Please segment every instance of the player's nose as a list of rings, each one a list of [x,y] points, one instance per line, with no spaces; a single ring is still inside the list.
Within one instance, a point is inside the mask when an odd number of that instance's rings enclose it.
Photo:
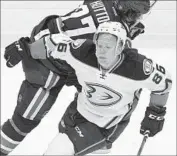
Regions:
[[[106,53],[106,49],[104,48],[100,48],[99,53],[101,54],[105,54]]]

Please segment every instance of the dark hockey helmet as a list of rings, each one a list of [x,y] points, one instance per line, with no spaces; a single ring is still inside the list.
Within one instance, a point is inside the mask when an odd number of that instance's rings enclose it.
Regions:
[[[151,9],[157,1],[158,0],[115,0],[114,3],[114,5],[116,9],[121,16],[125,21],[130,22],[136,22],[137,20],[141,20],[143,16],[144,15],[149,13]]]

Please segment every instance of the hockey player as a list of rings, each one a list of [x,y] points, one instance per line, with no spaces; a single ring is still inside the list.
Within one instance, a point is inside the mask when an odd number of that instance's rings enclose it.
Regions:
[[[143,1],[136,0],[132,1],[132,0],[105,0],[85,0],[83,5],[81,5],[69,13],[63,16],[53,15],[49,16],[44,19],[34,28],[32,33],[32,37],[31,37],[33,41],[38,39],[48,34],[54,34],[58,33],[62,30],[73,39],[84,38],[93,39],[93,35],[97,28],[99,24],[108,21],[117,21],[122,23],[126,29],[127,33],[128,41],[131,45],[131,41],[137,36],[142,33],[144,33],[144,26],[141,22],[144,16],[150,13],[152,7],[153,7],[157,0],[141,0]]]
[[[126,38],[126,32],[122,24],[115,22],[107,22],[100,24],[94,36],[94,40],[80,40],[72,41],[69,37],[62,35],[52,35],[44,37],[44,42],[37,41],[35,45],[31,46],[30,51],[23,51],[23,55],[26,53],[36,59],[46,59],[51,57],[55,59],[61,59],[66,61],[75,69],[78,80],[82,87],[81,91],[67,109],[59,125],[59,133],[52,142],[44,155],[85,155],[108,145],[114,141],[122,133],[129,122],[131,116],[137,104],[139,90],[146,88],[151,91],[150,102],[145,112],[145,116],[141,123],[140,133],[143,134],[148,132],[150,137],[152,137],[162,130],[164,122],[164,117],[166,113],[166,109],[165,105],[167,101],[172,82],[171,78],[168,72],[165,68],[137,52],[137,49],[124,49]],[[36,53],[34,46],[44,47],[39,49],[40,53]]]
[[[26,136],[29,133],[39,124],[41,120],[50,109],[54,103],[58,95],[64,84],[71,85],[75,85],[78,91],[80,91],[81,87],[77,81],[74,70],[66,62],[61,60],[59,61],[51,58],[47,60],[34,60],[28,57],[23,59],[22,63],[24,72],[26,77],[21,86],[18,96],[17,106],[11,119],[4,123],[1,128],[1,153],[5,155],[11,152]],[[93,0],[89,1],[85,1],[84,4],[64,16],[60,17],[56,15],[47,17],[33,29],[30,40],[27,38],[23,38],[17,42],[6,47],[5,58],[7,61],[7,67],[14,67],[22,58],[22,56],[18,56],[16,49],[15,51],[16,46],[20,52],[21,50],[23,41],[33,42],[41,38],[46,35],[59,33],[63,31],[73,39],[80,38],[87,38],[92,39],[97,27],[101,23],[109,20],[122,22],[126,28],[128,35],[127,35],[131,40],[144,31],[144,26],[139,22],[140,16],[149,12],[152,6],[149,0],[138,1],[138,4],[133,1],[110,1]]]

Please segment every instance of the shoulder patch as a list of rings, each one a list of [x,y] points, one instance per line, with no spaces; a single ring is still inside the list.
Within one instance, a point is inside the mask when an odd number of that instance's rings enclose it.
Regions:
[[[77,49],[77,48],[81,47],[81,45],[87,40],[85,39],[79,39],[75,40],[73,43],[72,41],[72,45],[71,43],[73,49]]]
[[[144,59],[143,64],[143,70],[145,75],[150,75],[153,71],[153,65],[152,60],[148,59]]]

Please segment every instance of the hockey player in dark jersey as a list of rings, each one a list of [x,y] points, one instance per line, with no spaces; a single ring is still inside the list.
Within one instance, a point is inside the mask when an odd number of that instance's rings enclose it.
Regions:
[[[62,30],[73,39],[82,38],[93,39],[93,35],[97,28],[99,24],[108,21],[117,21],[122,23],[126,29],[128,38],[130,43],[136,36],[144,32],[144,26],[141,22],[141,19],[151,11],[151,9],[156,2],[157,1],[144,0],[140,1],[122,0],[85,0],[84,5],[80,5],[80,6],[69,13],[63,16],[59,16],[55,15],[47,17],[34,28],[32,34],[32,40],[36,40],[49,33],[53,34],[58,33]]]
[[[152,60],[143,55],[139,54],[136,49],[124,48],[126,40],[126,32],[122,24],[117,22],[106,22],[99,25],[93,40],[80,39],[75,41],[71,40],[68,36],[56,34],[47,36],[43,39],[36,41],[36,44],[30,45],[30,51],[23,51],[22,54],[30,55],[35,59],[46,59],[51,57],[55,59],[59,59],[67,61],[75,70],[79,83],[82,87],[81,91],[67,109],[59,125],[59,133],[52,142],[44,155],[79,155],[79,156],[91,153],[114,142],[123,131],[128,124],[133,111],[135,110],[137,103],[137,96],[140,89],[146,88],[151,91],[149,106],[146,107],[145,116],[141,123],[140,133],[143,134],[148,133],[151,138],[163,129],[164,117],[166,113],[166,104],[172,83],[171,77],[167,70],[162,66],[156,63]],[[39,54],[35,50],[35,46],[41,47]]]
[[[62,60],[58,61],[51,58],[47,60],[42,59],[37,61],[27,57],[23,59],[22,63],[25,74],[25,79],[21,86],[18,96],[17,106],[11,119],[4,123],[1,129],[3,136],[1,143],[1,153],[5,155],[11,152],[26,136],[29,133],[39,124],[41,120],[50,109],[56,100],[58,94],[64,85],[75,85],[78,91],[80,91],[81,87],[77,81],[74,71],[69,64]],[[7,61],[7,67],[13,67],[23,58],[17,54],[16,58],[16,52],[13,48],[17,48],[21,51],[21,42],[29,40],[30,43],[35,41],[49,34],[56,34],[62,31],[73,39],[80,38],[85,38],[93,39],[93,35],[100,23],[110,20],[115,21],[121,21],[126,29],[128,38],[131,40],[144,31],[144,26],[139,21],[139,16],[149,12],[152,6],[149,0],[146,0],[138,3],[138,7],[133,1],[109,1],[94,0],[90,1],[85,1],[84,4],[64,16],[53,15],[47,17],[43,20],[33,29],[30,39],[24,38],[7,47],[6,48],[5,58]],[[8,140],[16,141],[15,144]]]

